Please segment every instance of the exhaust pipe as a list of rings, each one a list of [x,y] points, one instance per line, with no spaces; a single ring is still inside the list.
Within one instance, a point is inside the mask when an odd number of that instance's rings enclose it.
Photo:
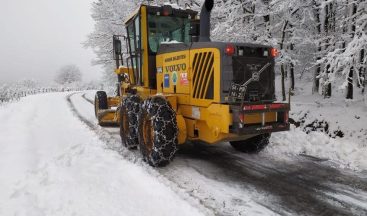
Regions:
[[[210,14],[212,9],[214,5],[214,0],[205,0],[204,4],[201,10],[200,17],[200,33],[199,42],[210,42]]]

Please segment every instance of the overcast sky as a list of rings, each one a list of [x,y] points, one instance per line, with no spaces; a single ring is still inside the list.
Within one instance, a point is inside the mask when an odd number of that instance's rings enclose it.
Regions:
[[[90,61],[95,57],[92,51],[83,48],[81,44],[86,38],[86,35],[92,31],[94,23],[90,15],[90,5],[93,0],[1,0],[0,9],[0,82],[14,81],[31,78],[38,80],[45,81],[53,80],[56,72],[60,67],[66,64],[76,64],[81,70],[83,74],[83,79],[87,81],[100,78],[100,67],[92,66]]]

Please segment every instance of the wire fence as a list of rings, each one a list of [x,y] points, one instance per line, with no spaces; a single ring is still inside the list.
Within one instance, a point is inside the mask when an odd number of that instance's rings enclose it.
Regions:
[[[18,101],[20,98],[25,97],[31,95],[46,93],[57,92],[81,91],[84,90],[93,90],[97,89],[93,86],[87,87],[44,87],[24,88],[20,88],[16,86],[12,86],[7,85],[3,86],[0,86],[0,104],[9,103],[9,102]]]

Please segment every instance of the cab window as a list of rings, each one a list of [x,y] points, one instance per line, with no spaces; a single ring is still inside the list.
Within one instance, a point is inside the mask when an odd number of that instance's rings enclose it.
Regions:
[[[143,81],[141,66],[142,65],[141,58],[141,44],[140,23],[140,16],[136,16],[127,26],[128,39],[130,48],[131,63],[134,73],[134,75],[135,79],[133,83],[135,83],[139,85],[143,85],[142,79]]]
[[[190,40],[189,35],[190,23],[188,18],[178,17],[164,16],[160,16],[152,14],[148,14],[148,32],[149,36],[148,40],[149,46],[149,51],[152,53],[156,53],[161,43],[189,43]]]

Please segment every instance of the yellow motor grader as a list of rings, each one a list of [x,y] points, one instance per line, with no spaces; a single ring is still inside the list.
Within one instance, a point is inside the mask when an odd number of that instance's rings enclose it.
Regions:
[[[254,153],[261,151],[268,144],[270,133],[289,130],[288,114],[290,108],[289,103],[275,103],[275,84],[274,59],[277,55],[277,50],[273,47],[255,44],[243,43],[211,42],[210,37],[210,12],[213,7],[213,0],[206,0],[199,14],[192,10],[175,8],[169,5],[158,6],[142,5],[125,21],[127,36],[113,36],[113,52],[116,63],[116,72],[118,79],[117,96],[110,97],[103,91],[97,91],[95,98],[95,112],[100,126],[119,125],[122,143],[129,149],[139,148],[145,161],[154,166],[162,166],[168,164],[175,155],[178,145],[183,144],[187,141],[201,141],[211,144],[227,141],[236,149],[243,152]],[[123,65],[122,41],[126,42],[128,56]]]

